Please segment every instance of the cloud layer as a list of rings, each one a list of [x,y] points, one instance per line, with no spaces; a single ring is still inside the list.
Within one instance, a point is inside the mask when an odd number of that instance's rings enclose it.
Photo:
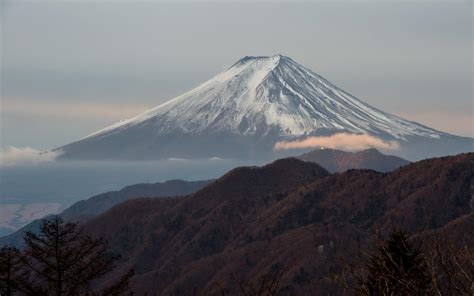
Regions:
[[[49,214],[58,213],[62,207],[60,203],[54,202],[47,202],[43,203],[39,202],[40,203],[32,203],[22,204],[18,203],[12,204],[0,204],[0,213],[3,213],[0,216],[0,230],[8,230],[8,232],[14,231],[22,227],[26,224],[30,222],[35,219],[39,219]]]
[[[374,148],[386,150],[394,150],[399,148],[398,142],[392,141],[385,141],[379,138],[368,135],[359,135],[344,133],[339,133],[325,137],[308,137],[302,140],[288,141],[282,141],[275,143],[274,148],[276,150],[298,149],[313,148],[320,148],[320,147],[333,149],[348,150],[361,150],[370,148]]]
[[[3,166],[28,165],[35,165],[41,163],[54,161],[54,160],[63,153],[59,151],[55,152],[51,151],[43,152],[30,147],[17,147],[9,146],[0,150],[0,165]]]

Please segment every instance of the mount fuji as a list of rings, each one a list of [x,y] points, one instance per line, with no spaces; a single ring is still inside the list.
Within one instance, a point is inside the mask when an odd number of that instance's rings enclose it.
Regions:
[[[276,142],[287,141],[296,141],[310,137],[327,137],[337,134],[365,135],[396,144],[397,148],[390,153],[414,160],[428,157],[474,151],[474,139],[447,134],[384,112],[367,104],[334,85],[326,79],[285,56],[274,56],[244,57],[227,69],[194,89],[164,103],[135,117],[121,121],[70,144],[57,148],[62,151],[62,159],[116,159],[123,160],[185,158],[255,158],[268,159],[283,155],[289,151],[274,150]]]

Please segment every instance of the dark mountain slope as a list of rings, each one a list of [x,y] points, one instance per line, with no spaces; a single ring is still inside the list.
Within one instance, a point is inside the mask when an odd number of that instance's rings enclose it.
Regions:
[[[249,223],[258,224],[257,214],[277,200],[281,199],[303,184],[308,184],[315,179],[327,176],[327,171],[315,164],[294,159],[283,159],[262,167],[241,167],[231,171],[207,187],[192,195],[181,200],[169,208],[165,208],[163,201],[147,200],[132,200],[117,206],[84,226],[95,235],[114,234],[122,237],[118,241],[113,238],[114,244],[120,252],[126,252],[122,255],[130,260],[124,266],[133,265],[142,278],[155,277],[164,278],[161,282],[144,280],[139,282],[142,290],[153,289],[163,290],[174,281],[178,274],[185,270],[184,266],[198,259],[220,253],[237,238],[243,241],[247,240],[246,233]],[[129,242],[134,238],[138,239],[132,244],[138,248],[130,248]],[[151,215],[145,215],[151,207],[161,210],[152,211]],[[128,232],[133,238],[131,240],[128,235],[121,235]],[[108,228],[113,223],[114,232]],[[124,220],[119,217],[129,217]],[[157,202],[155,206],[150,205]]]
[[[169,180],[169,181],[154,183],[150,184],[146,183],[127,186],[120,190],[108,192],[94,196],[88,199],[77,202],[63,211],[62,215],[65,219],[74,220],[82,220],[99,215],[115,205],[132,198],[143,197],[169,197],[189,194],[195,192],[209,184],[212,180],[199,181]]]
[[[137,199],[118,205],[87,223],[84,227],[94,235],[105,236],[124,259],[119,269],[135,268],[136,272],[132,282],[136,292],[156,292],[160,295],[189,295],[195,292],[201,295],[221,295],[220,287],[227,287],[230,295],[237,284],[236,280],[251,281],[273,270],[282,269],[284,273],[281,283],[281,293],[289,295],[316,295],[337,291],[326,277],[338,267],[335,257],[341,254],[350,254],[368,239],[374,227],[385,233],[396,225],[419,235],[424,228],[428,231],[439,229],[442,234],[448,230],[451,237],[461,237],[472,246],[474,238],[471,232],[459,233],[474,227],[470,206],[474,153],[417,162],[386,174],[368,170],[353,170],[331,175],[317,165],[292,159],[284,159],[261,168],[237,168],[197,193],[177,199]]]
[[[388,172],[405,165],[409,164],[410,162],[397,156],[385,155],[374,149],[368,149],[356,152],[349,152],[332,149],[318,149],[298,156],[299,159],[317,163],[331,172],[342,172],[351,169],[370,169],[382,172]]]

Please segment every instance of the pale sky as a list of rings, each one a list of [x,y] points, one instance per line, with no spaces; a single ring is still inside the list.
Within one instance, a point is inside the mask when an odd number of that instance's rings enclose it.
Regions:
[[[28,146],[40,149],[54,148],[78,139],[119,120],[138,114],[202,83],[246,55],[272,55],[280,53],[311,69],[360,99],[380,109],[446,132],[474,137],[472,84],[473,78],[472,1],[381,1],[249,2],[212,3],[208,2],[64,1],[1,1],[1,146]]]

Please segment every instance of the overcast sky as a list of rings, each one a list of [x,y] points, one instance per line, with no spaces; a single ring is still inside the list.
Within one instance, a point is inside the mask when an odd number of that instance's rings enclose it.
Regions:
[[[318,73],[350,93],[378,108],[441,130],[461,135],[474,136],[472,84],[473,72],[472,1],[393,1],[351,1],[299,3],[291,2],[243,2],[207,3],[112,1],[33,1],[29,2],[1,0],[1,58],[1,119],[2,145],[27,146],[43,149],[56,147],[78,139],[107,125],[155,106],[198,85],[231,65],[242,56],[283,54]]]

